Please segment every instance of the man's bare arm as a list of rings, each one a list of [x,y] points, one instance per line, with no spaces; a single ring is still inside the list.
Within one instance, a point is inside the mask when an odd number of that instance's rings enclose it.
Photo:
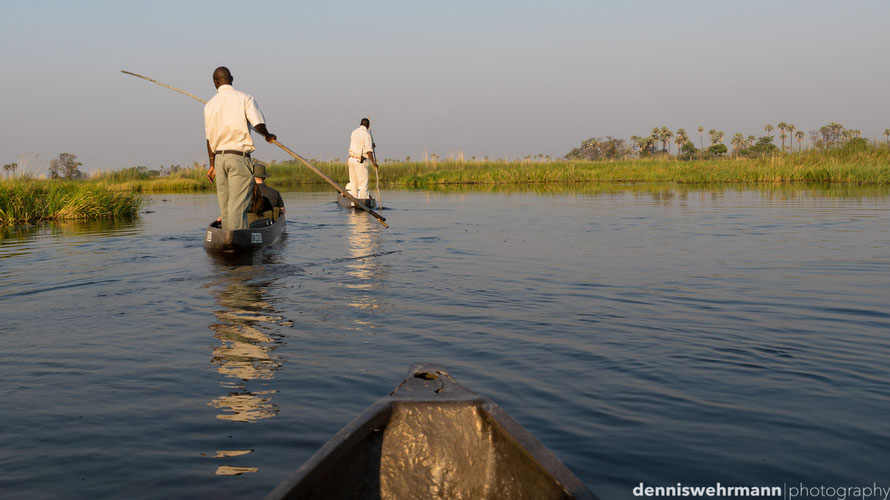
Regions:
[[[266,141],[270,143],[278,138],[278,137],[268,131],[265,124],[262,123],[255,126],[254,130],[263,135]]]
[[[209,140],[207,140],[206,144],[209,160],[209,168],[207,176],[211,183],[215,182],[214,181],[215,175],[215,155],[214,151],[210,148]]]

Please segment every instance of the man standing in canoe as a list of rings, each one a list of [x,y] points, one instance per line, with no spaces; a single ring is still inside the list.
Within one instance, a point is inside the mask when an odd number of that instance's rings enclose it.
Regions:
[[[250,154],[255,148],[250,135],[250,125],[268,141],[273,142],[277,137],[267,131],[264,118],[252,96],[236,90],[232,87],[233,77],[228,68],[220,66],[213,73],[213,81],[218,93],[207,102],[204,109],[205,129],[209,159],[208,177],[212,183],[215,177],[222,228],[226,230],[243,229],[248,228],[247,214],[250,205],[254,179]]]
[[[348,153],[349,157],[348,162],[348,168],[350,183],[349,193],[354,197],[360,200],[369,199],[368,188],[369,177],[368,172],[368,168],[365,162],[369,160],[375,169],[379,167],[373,152],[374,145],[369,131],[370,123],[368,118],[362,118],[359,127],[352,131]]]

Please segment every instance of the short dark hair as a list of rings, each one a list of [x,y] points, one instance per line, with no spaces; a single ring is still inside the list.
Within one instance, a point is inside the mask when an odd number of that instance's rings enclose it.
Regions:
[[[370,122],[368,118],[362,118],[360,124],[366,126],[366,127],[370,125]]]
[[[227,67],[221,66],[214,70],[213,75],[213,79],[215,83],[220,82],[223,84],[230,84],[233,80],[230,70]]]

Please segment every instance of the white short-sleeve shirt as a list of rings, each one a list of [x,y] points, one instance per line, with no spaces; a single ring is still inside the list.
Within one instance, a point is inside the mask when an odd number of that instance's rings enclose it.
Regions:
[[[362,125],[352,131],[350,138],[350,143],[348,152],[350,156],[360,158],[367,157],[367,152],[373,152],[372,146],[372,142],[369,130],[363,125]]]
[[[212,151],[231,150],[246,152],[252,152],[255,148],[250,133],[248,122],[255,127],[260,124],[265,123],[264,118],[252,96],[243,92],[236,90],[230,85],[222,85],[217,88],[217,94],[206,103],[204,111],[206,137]]]

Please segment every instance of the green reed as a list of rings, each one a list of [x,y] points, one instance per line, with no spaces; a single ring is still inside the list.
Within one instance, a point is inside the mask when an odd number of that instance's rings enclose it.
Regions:
[[[795,182],[890,185],[890,148],[883,146],[868,146],[860,148],[841,148],[829,151],[812,150],[799,153],[780,153],[758,158],[718,158],[703,160],[681,161],[669,156],[611,161],[562,160],[552,161],[518,160],[472,161],[383,162],[378,173],[380,185],[390,188],[433,188],[437,186],[469,185],[508,186],[555,183],[620,183],[625,182],[705,184],[712,183],[772,183]],[[186,168],[167,176],[151,175],[147,170],[131,169],[107,173],[87,182],[105,184],[115,190],[137,193],[167,193],[214,192],[216,187],[206,179],[206,168]],[[326,186],[326,182],[311,170],[295,161],[267,165],[268,185],[280,190],[295,190]],[[326,161],[312,161],[313,165],[344,187],[348,181],[348,171],[345,163]],[[377,185],[375,171],[369,171],[372,189]]]
[[[102,173],[94,182],[99,182],[111,186],[117,190],[139,193],[181,193],[211,191],[216,190],[206,177],[207,170],[199,168],[184,168],[171,175],[161,177],[156,173],[152,174],[144,168],[128,168],[122,170]]]
[[[706,183],[765,182],[800,182],[890,184],[890,147],[866,147],[866,148],[779,154],[757,158],[717,158],[706,160],[681,161],[670,157],[608,161],[536,161],[532,160],[490,161],[387,162],[380,164],[380,184],[390,187],[423,188],[446,185],[511,185],[553,183],[628,182]],[[324,183],[313,172],[299,165],[286,163],[270,166],[268,183],[282,190]],[[314,164],[342,186],[349,180],[346,164],[331,162],[318,162]],[[373,169],[370,173],[372,186],[376,183]]]
[[[780,154],[759,158],[721,158],[706,160],[680,161],[672,158],[636,159],[613,161],[556,161],[546,162],[526,161],[504,162],[439,162],[434,170],[416,173],[411,171],[422,170],[415,164],[388,164],[382,168],[388,184],[407,187],[430,187],[440,185],[481,184],[494,185],[509,184],[604,182],[732,183],[737,182],[809,182],[875,184],[890,184],[890,151],[886,147],[858,151],[806,152],[798,154]]]
[[[0,225],[26,224],[50,220],[91,220],[129,218],[137,215],[141,205],[141,198],[135,192],[115,190],[103,183],[84,181],[71,181],[24,179],[0,180]]]

